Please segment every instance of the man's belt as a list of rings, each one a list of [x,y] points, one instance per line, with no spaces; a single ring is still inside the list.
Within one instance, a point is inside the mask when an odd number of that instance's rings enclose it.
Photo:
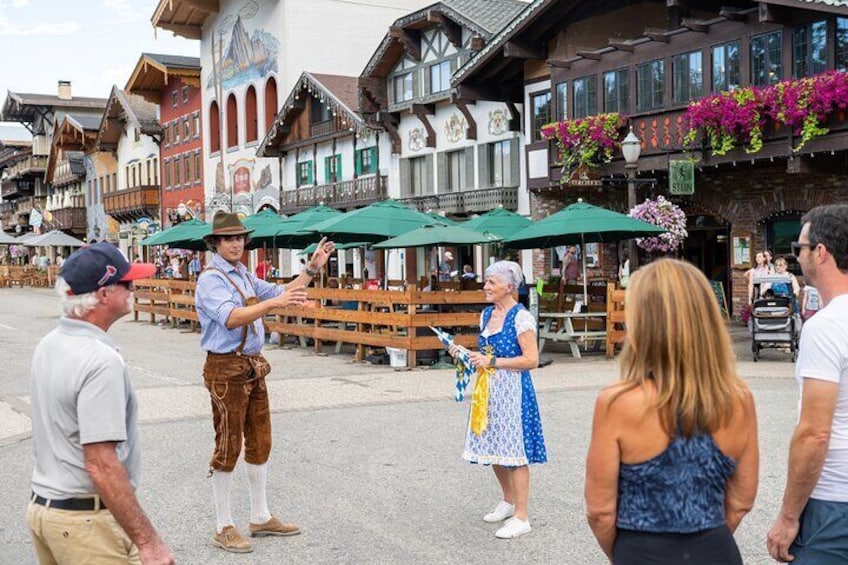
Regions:
[[[94,511],[98,509],[102,510],[107,508],[100,497],[96,495],[90,497],[62,499],[47,499],[32,492],[31,501],[36,504],[55,509],[75,511]]]

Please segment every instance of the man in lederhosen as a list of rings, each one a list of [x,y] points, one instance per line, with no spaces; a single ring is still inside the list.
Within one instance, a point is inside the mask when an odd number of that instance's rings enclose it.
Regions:
[[[271,448],[271,428],[269,404],[265,378],[271,368],[260,352],[266,338],[262,318],[274,308],[306,304],[307,298],[306,287],[319,272],[335,249],[333,243],[322,239],[305,270],[287,286],[279,286],[260,280],[241,263],[250,230],[246,229],[236,214],[219,211],[214,215],[212,232],[204,239],[214,255],[211,262],[198,278],[195,301],[201,328],[201,347],[208,352],[204,368],[204,382],[210,392],[215,438],[215,449],[210,464],[217,521],[213,545],[230,552],[247,553],[253,550],[251,543],[235,528],[230,509],[231,477],[243,443],[250,491],[251,512],[249,530],[251,536],[300,534],[300,526],[283,522],[269,513],[266,495],[267,463]]]

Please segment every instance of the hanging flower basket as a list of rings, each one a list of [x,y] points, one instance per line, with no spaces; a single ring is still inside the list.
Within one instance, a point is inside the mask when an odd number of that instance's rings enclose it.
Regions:
[[[662,196],[658,196],[655,200],[647,199],[630,210],[629,216],[666,229],[667,232],[654,237],[646,238],[637,238],[637,245],[649,253],[669,253],[675,251],[689,235],[686,229],[686,216],[683,210]]]
[[[746,153],[756,153],[762,149],[762,130],[765,120],[762,111],[761,89],[752,88],[738,88],[729,92],[724,92],[690,103],[685,114],[689,129],[684,139],[686,146],[695,142],[699,129],[703,129],[711,147],[713,155],[723,155],[741,145],[745,146]]]
[[[562,167],[562,183],[566,180],[570,171],[582,164],[595,167],[602,163],[610,163],[620,148],[625,118],[617,113],[606,113],[575,120],[569,120],[548,124],[542,127],[542,137],[547,140],[555,140],[559,151],[558,165]]]

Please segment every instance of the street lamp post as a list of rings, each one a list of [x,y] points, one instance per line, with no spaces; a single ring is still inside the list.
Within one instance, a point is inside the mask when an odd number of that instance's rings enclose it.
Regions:
[[[625,166],[628,182],[628,208],[632,210],[636,205],[636,172],[638,168],[638,161],[641,151],[641,140],[635,135],[631,126],[629,133],[622,142],[622,151],[625,162]],[[638,254],[635,239],[631,239],[629,243],[629,265],[631,271],[636,269],[639,265]]]

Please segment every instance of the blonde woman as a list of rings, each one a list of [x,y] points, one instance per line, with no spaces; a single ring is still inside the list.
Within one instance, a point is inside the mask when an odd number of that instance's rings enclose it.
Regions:
[[[755,406],[747,385],[737,376],[730,338],[708,281],[698,269],[685,262],[663,258],[632,274],[625,304],[627,339],[621,358],[621,379],[601,391],[596,402],[592,436],[588,454],[585,492],[589,523],[603,551],[615,565],[642,564],[742,564],[732,533],[754,503],[758,479],[758,454]]]

